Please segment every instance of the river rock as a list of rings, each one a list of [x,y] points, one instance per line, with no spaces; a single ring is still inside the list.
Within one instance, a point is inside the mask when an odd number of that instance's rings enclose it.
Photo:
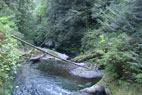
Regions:
[[[105,74],[101,71],[97,70],[96,71],[87,69],[82,67],[79,67],[75,69],[70,71],[71,74],[75,76],[77,76],[83,78],[89,79],[96,78],[100,78]]]
[[[110,90],[103,85],[94,85],[94,86],[80,90],[80,92],[91,93],[89,94],[98,95],[111,95],[111,94]]]

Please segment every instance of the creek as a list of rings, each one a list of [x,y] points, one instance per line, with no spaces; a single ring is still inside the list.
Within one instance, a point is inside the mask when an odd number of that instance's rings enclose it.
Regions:
[[[13,91],[13,95],[90,95],[86,93],[79,93],[78,91],[81,89],[92,86],[93,85],[98,81],[99,81],[100,78],[90,79],[86,79],[74,76],[69,73],[68,73],[63,69],[67,67],[65,66],[61,66],[63,67],[58,66],[59,63],[55,63],[54,67],[52,62],[52,64],[49,62],[37,62],[39,63],[26,64],[22,64],[18,71],[18,73],[15,80],[14,85],[15,83],[15,90]],[[75,67],[71,65],[70,68]],[[43,63],[45,63],[44,65],[40,65]]]

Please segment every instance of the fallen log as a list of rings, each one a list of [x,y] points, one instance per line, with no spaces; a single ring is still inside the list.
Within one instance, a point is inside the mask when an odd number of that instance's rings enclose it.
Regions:
[[[41,61],[40,60],[41,56],[36,56],[38,57],[34,57],[29,60],[35,62]]]
[[[16,36],[12,36],[13,38],[18,40],[25,44],[34,48],[38,50],[51,56],[59,59],[67,63],[70,63],[75,65],[81,67],[91,70],[91,69],[85,66],[80,65],[75,63],[75,62],[70,61],[72,60],[66,60],[57,56],[50,53],[46,51],[45,51],[39,47],[33,45],[23,40]]]
[[[103,53],[95,52],[97,53],[93,53],[82,56],[79,57],[74,59],[75,62],[83,62],[96,57],[100,57],[103,56]]]

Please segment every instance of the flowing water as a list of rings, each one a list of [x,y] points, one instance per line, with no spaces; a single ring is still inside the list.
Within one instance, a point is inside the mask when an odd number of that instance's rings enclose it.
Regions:
[[[37,65],[35,64],[23,64],[19,69],[15,82],[15,89],[13,93],[13,95],[87,95],[89,94],[82,93],[78,93],[77,91],[82,88],[84,88],[93,84],[98,80],[93,81],[91,80],[87,81],[82,79],[80,79],[67,75],[57,75],[59,71],[54,70],[54,73],[48,73],[53,71],[44,72],[37,69]]]

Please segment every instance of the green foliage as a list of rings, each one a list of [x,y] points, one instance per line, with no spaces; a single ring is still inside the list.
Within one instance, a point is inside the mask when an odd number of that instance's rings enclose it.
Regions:
[[[39,6],[38,11],[39,9],[39,16],[45,16],[47,14],[45,12],[47,7],[47,3],[46,5],[43,5]]]
[[[10,17],[1,17],[0,20],[0,32],[2,36],[3,34],[4,38],[5,39],[0,39],[0,90],[3,92],[0,92],[1,95],[9,95],[9,91],[7,90],[6,89],[10,87],[11,89],[11,85],[9,85],[10,81],[13,80],[14,77],[12,75],[16,73],[17,63],[17,62],[19,58],[19,51],[16,49],[17,45],[17,41],[10,36],[13,34],[15,34],[16,24],[15,26],[14,22],[10,21],[11,18],[14,18],[9,16]]]
[[[47,21],[48,12],[46,12],[48,5],[48,0],[44,0],[46,1],[41,2],[41,4],[37,5],[37,10],[35,10],[36,16],[35,14],[36,17],[34,18],[38,21],[36,22],[37,24],[34,31],[35,35],[34,39],[33,39],[36,45],[38,45],[38,46],[42,44],[45,40],[47,36],[47,30],[48,32],[47,25],[48,19]],[[38,1],[37,3],[39,3]]]
[[[111,74],[114,79],[119,79],[126,80],[130,82],[134,82],[141,83],[142,79],[141,75],[142,71],[142,64],[141,56],[142,58],[141,49],[142,51],[141,46],[142,28],[140,27],[142,24],[141,22],[142,18],[142,12],[140,4],[142,4],[142,2],[139,0],[134,1],[130,2],[123,0],[119,1],[109,0],[112,2],[103,2],[102,4],[102,0],[98,0],[94,5],[94,8],[92,8],[92,17],[97,19],[96,27],[91,31],[89,29],[86,34],[82,39],[82,52],[85,52],[85,54],[89,52],[95,52],[99,50],[104,51],[104,55],[100,58],[95,58],[94,62],[105,65],[106,67],[107,72]]]
[[[46,9],[48,4],[47,1],[49,0],[21,0],[23,1],[19,0],[14,0],[16,1],[13,1],[10,5],[13,9],[16,16],[18,29],[20,33],[24,34],[24,35],[23,39],[33,44],[40,45],[44,40],[46,36],[45,33],[46,35],[47,29],[47,14]]]
[[[48,40],[52,40],[55,44],[55,46],[54,46],[57,50],[70,53],[75,53],[79,51],[81,44],[81,39],[86,31],[87,31],[87,27],[93,26],[92,25],[92,23],[96,23],[92,21],[91,25],[89,20],[91,20],[90,15],[90,9],[92,6],[92,4],[93,0],[59,0],[61,1],[55,0],[51,0],[53,1],[49,1],[49,5],[47,9],[48,15],[47,30],[48,28],[47,35]],[[48,41],[44,42],[47,43],[48,43]]]

